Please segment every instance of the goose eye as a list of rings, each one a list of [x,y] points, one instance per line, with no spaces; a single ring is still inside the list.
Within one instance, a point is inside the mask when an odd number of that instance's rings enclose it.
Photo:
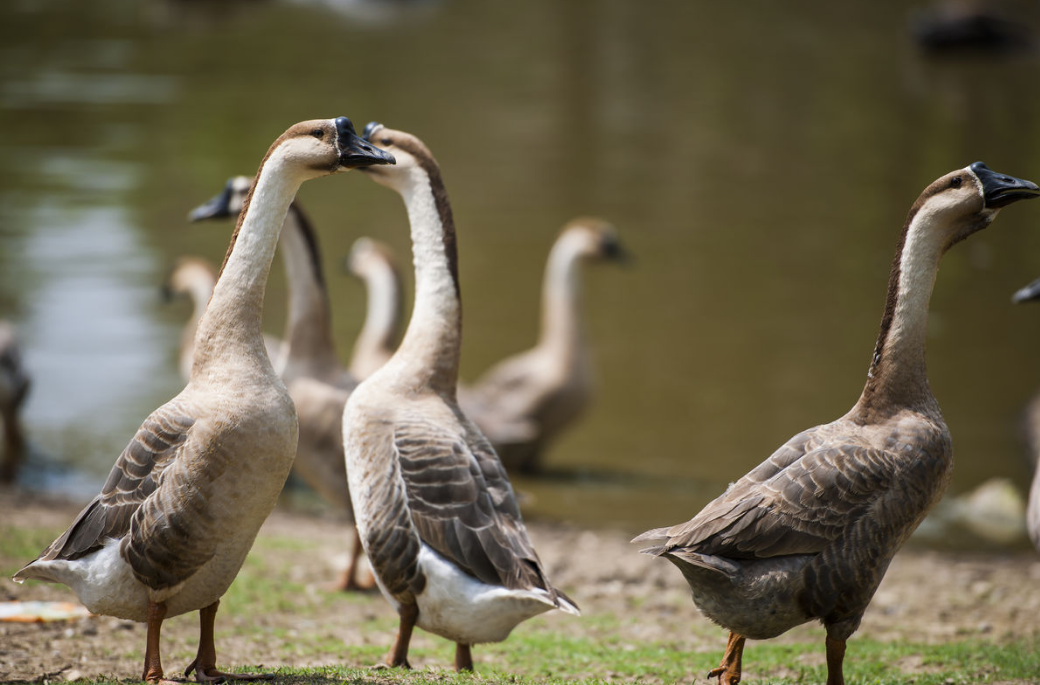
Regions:
[[[392,140],[389,138],[383,138],[381,141],[381,145],[386,146],[388,146],[392,144]]]
[[[319,140],[323,138],[324,132],[323,130],[319,129],[315,129],[310,132],[310,135],[314,137]]]
[[[962,178],[958,176],[951,179],[950,184],[950,188],[959,188],[962,184]]]

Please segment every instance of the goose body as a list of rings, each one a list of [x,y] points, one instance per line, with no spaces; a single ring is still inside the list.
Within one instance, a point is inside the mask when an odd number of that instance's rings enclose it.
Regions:
[[[1026,523],[1027,531],[1034,546],[1040,552],[1040,397],[1036,397],[1027,406],[1024,421],[1027,447],[1035,467],[1034,474],[1029,492],[1026,513]],[[1015,293],[1013,300],[1017,303],[1040,300],[1040,280],[1037,280]]]
[[[117,460],[101,493],[78,516],[71,527],[35,560],[16,573],[15,580],[35,579],[68,584],[91,611],[149,623],[143,679],[156,682],[164,677],[159,655],[159,628],[166,617],[200,609],[201,620],[199,655],[185,673],[196,670],[199,680],[236,676],[216,671],[212,629],[218,601],[237,574],[261,524],[273,508],[296,454],[297,422],[294,404],[266,354],[259,328],[267,278],[284,214],[303,181],[365,164],[386,163],[393,159],[359,140],[347,118],[297,123],[274,142],[260,167],[258,179],[239,221],[209,304],[196,332],[192,371],[185,390],[151,414]]]
[[[952,468],[952,442],[938,405],[929,388],[924,359],[928,304],[941,256],[950,246],[988,225],[1003,205],[1039,194],[1035,184],[992,172],[980,162],[946,175],[928,186],[911,209],[893,265],[885,311],[866,384],[857,404],[839,420],[799,433],[685,524],[648,531],[634,539],[654,544],[643,553],[666,558],[680,569],[691,588],[695,604],[708,617],[731,631],[722,664],[708,675],[728,685],[739,682],[744,639],[767,639],[815,618],[826,627],[828,685],[843,684],[842,667],[846,641],[856,629],[893,556],[947,488]]]
[[[331,314],[317,235],[298,202],[293,202],[286,215],[278,247],[285,266],[289,295],[289,309],[284,344],[275,365],[295,404],[299,420],[299,439],[294,470],[312,490],[333,506],[352,515],[352,508],[343,455],[342,414],[346,401],[356,384],[354,377],[339,362],[332,337]],[[253,180],[243,175],[229,179],[223,192],[191,212],[190,219],[198,220],[238,216]],[[360,540],[355,533],[350,561],[338,584],[342,590],[362,589],[363,584],[357,578],[361,546]]]
[[[539,341],[534,348],[506,359],[492,367],[460,396],[461,405],[492,443],[506,467],[530,473],[538,470],[542,453],[551,440],[583,414],[593,396],[593,374],[589,350],[581,319],[580,266],[585,261],[625,261],[627,256],[610,224],[596,218],[577,218],[566,225],[552,248],[546,268],[542,293],[542,321]]]
[[[371,238],[364,237],[356,240],[346,260],[346,265],[350,272],[364,283],[367,294],[366,319],[353,348],[349,368],[350,373],[360,382],[386,363],[394,353],[399,333],[403,306],[403,287],[396,261],[389,246]]]
[[[528,536],[507,475],[489,442],[459,408],[455,398],[461,341],[461,317],[454,224],[438,166],[427,148],[414,136],[370,123],[365,138],[394,154],[399,163],[394,174],[372,174],[372,179],[401,193],[410,219],[416,275],[415,307],[402,343],[391,359],[357,388],[348,401],[343,418],[347,469],[358,527],[380,588],[402,619],[397,639],[387,661],[390,665],[405,666],[412,627],[417,626],[456,642],[456,669],[472,669],[470,644],[503,640],[519,622],[555,607],[576,614],[578,608],[550,583]]]
[[[19,413],[30,388],[30,378],[24,364],[14,325],[0,319],[0,428],[3,438],[3,446],[0,455],[0,484],[14,482],[24,455],[25,441]]]
[[[186,256],[178,259],[168,275],[163,287],[164,295],[170,299],[183,296],[188,298],[192,304],[192,314],[182,333],[178,356],[178,365],[181,375],[185,381],[189,381],[193,362],[195,335],[198,324],[210,299],[217,280],[218,272],[215,266],[207,260],[197,257]],[[282,345],[281,340],[264,333],[263,340],[269,357],[274,360],[279,358]]]

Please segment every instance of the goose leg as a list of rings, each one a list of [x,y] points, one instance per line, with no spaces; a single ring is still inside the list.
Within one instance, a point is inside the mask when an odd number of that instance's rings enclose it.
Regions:
[[[355,526],[350,562],[342,575],[338,585],[338,589],[345,592],[356,591],[361,591],[371,589],[372,584],[362,584],[357,577],[358,573],[359,561],[363,553],[363,546],[360,533]]]
[[[471,646],[467,644],[456,643],[455,668],[457,672],[466,671],[473,672],[473,664],[471,650]]]
[[[173,682],[164,679],[164,673],[161,663],[159,646],[161,625],[166,615],[166,605],[161,602],[157,603],[149,601],[148,606],[146,649],[142,680],[152,683],[166,683]]]
[[[393,647],[387,658],[387,666],[411,669],[407,657],[411,635],[417,619],[419,611],[417,604],[402,604],[398,610],[400,618],[399,630]]]
[[[745,642],[745,638],[731,631],[729,636],[726,649],[719,667],[713,669],[707,674],[708,678],[718,678],[719,685],[737,685],[741,679],[742,653]]]
[[[846,649],[846,641],[832,638],[828,636],[825,641],[826,647],[826,659],[828,672],[827,685],[844,685],[843,670],[843,662]]]
[[[219,671],[216,667],[216,657],[214,639],[214,625],[215,617],[219,604],[219,600],[200,610],[200,629],[199,646],[196,658],[189,665],[184,672],[185,677],[195,671],[195,678],[197,682],[222,682],[226,680],[261,680],[274,679],[271,674],[248,674],[226,673]]]

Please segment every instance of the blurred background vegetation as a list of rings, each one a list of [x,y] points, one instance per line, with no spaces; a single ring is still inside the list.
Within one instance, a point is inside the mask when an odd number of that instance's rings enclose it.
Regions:
[[[25,485],[92,495],[144,416],[180,389],[175,350],[188,305],[163,305],[158,286],[179,254],[222,259],[232,225],[188,225],[185,213],[220,190],[227,176],[253,173],[271,141],[296,120],[347,115],[360,128],[371,119],[420,135],[440,160],[458,225],[465,318],[463,377],[471,380],[492,363],[535,342],[543,261],[560,226],[575,215],[597,214],[613,222],[637,260],[631,269],[589,268],[585,282],[586,321],[595,351],[599,396],[587,418],[550,449],[548,478],[517,481],[532,515],[635,529],[683,521],[795,432],[840,417],[858,397],[876,337],[891,259],[908,208],[924,186],[946,172],[980,159],[999,171],[1040,181],[1040,54],[1031,43],[1003,51],[927,51],[913,36],[929,5],[892,0],[852,3],[752,0],[737,3],[601,0],[482,2],[478,0],[350,1],[4,0],[0,9],[0,316],[17,322],[35,384],[24,416],[33,449]],[[992,229],[949,253],[933,297],[929,342],[930,380],[953,432],[957,464],[952,491],[963,491],[992,476],[1011,477],[1024,491],[1031,471],[1017,434],[1021,407],[1040,386],[1040,307],[1012,307],[1010,294],[1040,274],[1040,207],[1010,207]],[[368,234],[391,243],[408,263],[407,221],[399,198],[355,175],[307,184],[299,194],[322,239],[338,344],[345,360],[365,312],[361,286],[341,274],[338,264],[355,238]],[[287,302],[278,262],[268,292],[265,329],[280,334]],[[1020,26],[1040,30],[1040,4],[1011,1],[997,6]]]

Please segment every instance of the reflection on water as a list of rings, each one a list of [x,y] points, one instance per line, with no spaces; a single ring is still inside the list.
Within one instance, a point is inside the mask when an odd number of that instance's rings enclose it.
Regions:
[[[906,4],[738,3],[659,2],[653,10],[622,0],[531,1],[521,7],[468,0],[417,3],[419,10],[370,22],[321,3],[50,2],[0,4],[0,236],[0,314],[19,322],[37,384],[25,417],[38,450],[99,482],[144,415],[178,390],[174,349],[186,309],[158,306],[154,292],[175,257],[190,253],[220,262],[232,227],[187,226],[184,216],[232,175],[253,171],[270,141],[295,120],[347,114],[360,126],[372,118],[420,134],[441,161],[458,222],[465,319],[463,374],[470,381],[491,364],[534,343],[543,261],[559,228],[574,215],[602,215],[614,223],[639,260],[632,270],[590,269],[585,272],[586,315],[601,393],[587,419],[554,447],[545,461],[562,477],[520,482],[534,514],[641,529],[681,521],[797,431],[842,415],[858,397],[877,330],[891,256],[910,202],[935,177],[976,160],[1035,181],[1040,175],[1038,55],[927,57],[908,40]],[[1040,383],[1033,351],[1040,336],[1040,313],[1008,305],[1009,294],[1040,272],[1037,207],[1011,206],[994,228],[948,254],[936,284],[929,340],[930,378],[952,429],[957,456],[954,490],[963,490],[993,475],[1028,482],[1014,425],[1019,409]],[[337,335],[344,359],[363,319],[364,293],[333,267],[359,235],[373,235],[404,254],[408,247],[405,215],[395,195],[349,175],[307,184],[299,195],[321,235]],[[284,321],[285,286],[277,263],[267,295],[265,329],[279,334]],[[1040,6],[1009,2],[1031,27],[1040,27]]]

